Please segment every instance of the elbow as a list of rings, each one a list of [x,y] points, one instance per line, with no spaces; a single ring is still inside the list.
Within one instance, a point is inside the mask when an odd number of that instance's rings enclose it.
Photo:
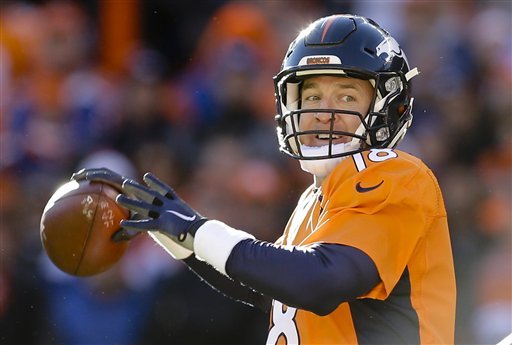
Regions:
[[[303,309],[311,312],[319,316],[325,316],[331,313],[338,308],[338,306],[343,302],[331,297],[323,296],[321,297],[315,298],[307,302],[303,305]]]
[[[333,291],[329,289],[329,285],[320,288],[316,285],[302,289],[298,289],[301,291],[310,291],[314,293],[305,293],[295,296],[294,301],[289,305],[293,305],[301,309],[306,310],[320,316],[325,316],[331,313],[338,308],[339,305],[345,301],[339,293],[340,292]]]

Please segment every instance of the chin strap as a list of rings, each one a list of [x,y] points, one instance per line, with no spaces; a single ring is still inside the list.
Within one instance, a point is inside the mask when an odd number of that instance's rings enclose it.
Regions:
[[[317,177],[322,179],[329,175],[340,162],[347,157],[337,157],[335,158],[326,159],[318,160],[300,160],[301,169]]]
[[[301,169],[317,177],[322,178],[326,177],[341,161],[349,156],[345,156],[332,158],[309,160],[300,160]],[[301,147],[301,151],[305,157],[316,157],[327,156],[329,151],[329,145],[326,145],[317,147],[313,147],[302,145]],[[335,144],[332,148],[332,154],[335,155],[355,151],[357,148],[350,141],[349,143]]]

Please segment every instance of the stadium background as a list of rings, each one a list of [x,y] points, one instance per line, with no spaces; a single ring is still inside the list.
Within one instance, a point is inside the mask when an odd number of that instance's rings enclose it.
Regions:
[[[275,240],[310,177],[301,171],[297,162],[278,153],[274,125],[273,76],[278,70],[288,44],[308,22],[327,14],[349,12],[369,16],[388,29],[404,47],[412,66],[418,66],[422,73],[415,81],[415,123],[401,148],[422,158],[435,172],[443,189],[449,218],[458,281],[457,344],[493,344],[512,331],[511,222],[512,197],[511,64],[512,5],[510,1],[346,1],[322,0],[234,2],[230,1],[94,0],[86,1],[1,1],[0,14],[0,344],[264,344],[267,316],[217,294],[179,264],[172,261],[147,238],[136,238],[123,260],[112,270],[94,278],[76,279],[56,271],[42,252],[39,236],[39,217],[50,194],[78,168],[98,165],[107,166],[134,178],[150,170],[172,185],[191,204],[206,215],[247,230],[264,239]]]

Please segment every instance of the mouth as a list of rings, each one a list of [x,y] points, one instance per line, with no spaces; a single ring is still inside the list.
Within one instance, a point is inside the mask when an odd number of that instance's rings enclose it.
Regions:
[[[320,146],[329,144],[332,141],[333,144],[336,144],[348,142],[348,137],[340,135],[332,134],[333,135],[327,133],[323,134],[318,134],[314,135],[311,139],[314,139],[311,141],[317,145],[313,145],[315,146]]]
[[[341,135],[337,135],[333,134],[334,135],[326,134],[318,134],[314,137],[318,140],[330,140],[332,137],[332,140],[336,140],[342,138],[342,136]]]

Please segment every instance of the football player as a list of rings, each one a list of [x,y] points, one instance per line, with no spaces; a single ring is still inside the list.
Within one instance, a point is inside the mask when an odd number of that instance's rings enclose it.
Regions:
[[[276,243],[261,242],[248,233],[231,227],[221,221],[206,218],[186,204],[172,189],[149,172],[143,177],[144,185],[104,169],[90,169],[73,174],[75,179],[101,180],[119,186],[125,192],[118,197],[118,203],[130,209],[135,216],[122,222],[122,230],[116,234],[115,240],[127,240],[141,232],[147,232],[174,257],[183,261],[218,290],[237,299],[271,312],[267,344],[446,344],[454,342],[455,305],[455,280],[447,217],[440,188],[432,172],[418,159],[395,148],[404,136],[412,121],[411,79],[418,74],[417,69],[410,69],[405,54],[395,39],[371,19],[352,15],[334,15],[318,19],[301,32],[291,44],[285,56],[280,73],[274,78],[277,104],[277,130],[281,151],[299,160],[302,168],[313,175],[313,183],[302,195],[282,235]]]

